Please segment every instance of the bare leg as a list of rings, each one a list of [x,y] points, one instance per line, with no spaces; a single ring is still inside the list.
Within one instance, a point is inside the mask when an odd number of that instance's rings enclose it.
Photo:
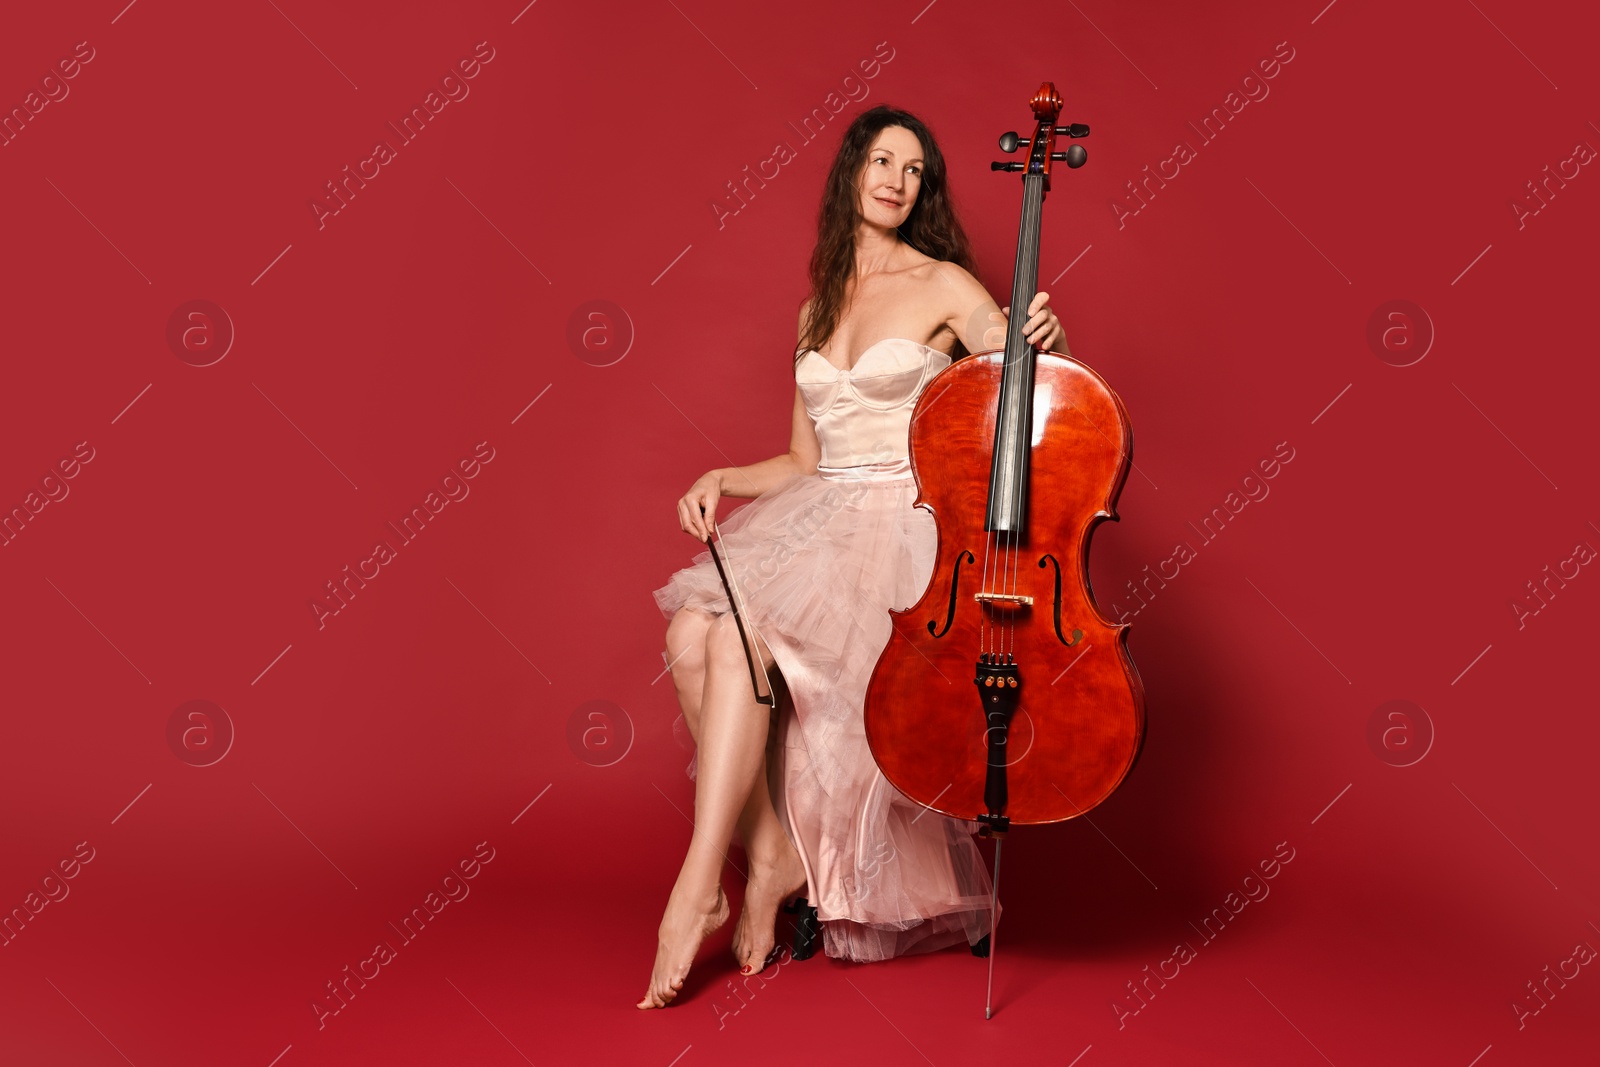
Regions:
[[[747,875],[747,889],[733,939],[732,952],[745,972],[760,971],[774,945],[773,932],[779,905],[806,887],[805,867],[776,814],[769,789],[767,759],[764,749],[762,763],[736,824],[751,867]],[[684,715],[693,738],[700,740],[700,708],[705,675],[706,637],[715,616],[688,609],[674,617],[667,634],[668,657]],[[761,649],[771,668],[770,651]]]
[[[726,848],[760,774],[768,732],[768,711],[755,701],[750,690],[744,651],[732,616],[718,616],[706,629],[703,688],[695,728],[699,754],[693,835],[658,931],[658,949],[649,989],[638,1008],[661,1007],[670,1002],[681,989],[701,940],[727,920],[728,908],[719,882]],[[770,651],[762,648],[763,658],[771,665]]]
[[[740,819],[740,828],[750,866],[746,890],[731,949],[741,965],[741,973],[753,973],[762,969],[774,945],[774,927],[780,903],[807,887],[806,872],[799,855],[776,815],[764,778],[757,781]]]

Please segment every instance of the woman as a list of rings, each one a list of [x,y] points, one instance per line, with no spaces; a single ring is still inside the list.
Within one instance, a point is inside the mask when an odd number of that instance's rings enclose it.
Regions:
[[[866,747],[861,709],[872,668],[889,639],[889,607],[904,608],[919,598],[932,574],[937,534],[932,514],[912,505],[917,490],[907,460],[909,418],[918,393],[956,355],[1002,347],[1005,315],[973,276],[970,250],[948,194],[943,156],[925,125],[906,112],[879,105],[861,114],[844,134],[827,180],[810,268],[812,291],[800,312],[791,451],[749,466],[711,470],[678,503],[679,526],[702,543],[717,528],[764,668],[779,675],[786,697],[770,714],[754,698],[746,650],[708,551],[654,594],[668,618],[667,653],[684,717],[697,744],[694,834],[661,922],[654,970],[640,1008],[666,1006],[680,991],[700,944],[730,913],[720,882],[726,848],[736,830],[748,857],[747,887],[732,947],[745,975],[761,970],[771,957],[778,906],[801,892],[815,902],[827,955],[868,961],[977,941],[987,931],[990,883],[967,824],[924,809],[890,787]],[[1039,348],[1065,352],[1060,324],[1041,291],[1031,302],[1026,337]],[[714,517],[721,496],[756,498],[719,526]]]

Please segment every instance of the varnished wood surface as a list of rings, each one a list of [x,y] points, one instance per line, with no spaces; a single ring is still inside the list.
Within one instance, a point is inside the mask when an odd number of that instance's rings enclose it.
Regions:
[[[1131,463],[1131,432],[1120,401],[1098,375],[1077,361],[1049,352],[1037,356],[1027,526],[1010,550],[984,529],[1002,351],[957,361],[935,378],[919,399],[911,424],[911,454],[919,491],[917,503],[931,508],[940,539],[932,578],[921,598],[906,611],[890,611],[894,630],[868,684],[864,717],[869,745],[890,783],[917,802],[954,817],[972,819],[983,812],[987,756],[985,721],[973,674],[985,618],[998,618],[972,599],[980,589],[1032,596],[1003,637],[1021,670],[1020,703],[1010,727],[1007,814],[1014,824],[1058,822],[1090,810],[1115,791],[1135,762],[1144,734],[1143,689],[1126,647],[1128,626],[1106,620],[1095,607],[1088,584],[1087,551],[1094,526],[1115,516],[1115,502]],[[1075,628],[1084,635],[1072,648],[1060,642],[1053,623],[1055,569],[1037,565],[1047,552],[1060,563],[1061,628],[1070,641]],[[949,612],[951,579],[961,558],[955,620],[939,638],[929,631],[943,629]]]

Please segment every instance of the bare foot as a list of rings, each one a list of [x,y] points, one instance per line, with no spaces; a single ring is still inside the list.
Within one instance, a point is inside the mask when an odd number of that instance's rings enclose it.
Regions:
[[[741,965],[741,973],[754,973],[763,969],[775,943],[774,930],[779,904],[805,888],[807,883],[805,869],[797,852],[785,833],[776,833],[769,854],[751,855],[749,880],[734,934],[732,947],[734,955]]]
[[[697,901],[681,897],[676,887],[669,901],[658,931],[658,948],[648,991],[636,1006],[641,1009],[664,1007],[673,1000],[681,989],[703,939],[726,922],[730,909],[720,883],[716,887],[714,897]]]

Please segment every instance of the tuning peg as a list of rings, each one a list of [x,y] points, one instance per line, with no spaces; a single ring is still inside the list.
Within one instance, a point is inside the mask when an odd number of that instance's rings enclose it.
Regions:
[[[1055,128],[1055,134],[1062,136],[1066,136],[1075,138],[1088,136],[1090,131],[1088,125],[1076,123],[1068,126],[1059,126]]]
[[[1021,162],[1011,161],[991,161],[991,171],[1023,171],[1027,169],[1027,164]]]
[[[1020,138],[1016,131],[1008,131],[999,137],[999,145],[1002,150],[1009,153],[1016,151],[1018,147],[1026,147],[1030,145],[1030,139]]]

